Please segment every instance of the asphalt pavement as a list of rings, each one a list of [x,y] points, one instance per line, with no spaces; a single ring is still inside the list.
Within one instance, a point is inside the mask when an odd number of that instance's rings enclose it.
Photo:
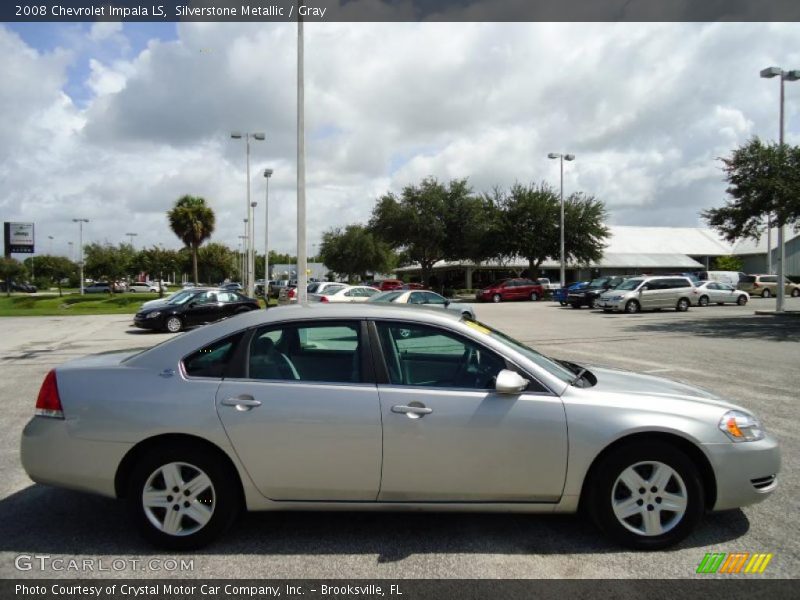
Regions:
[[[134,330],[129,315],[0,318],[0,417],[4,434],[0,441],[0,577],[110,577],[437,578],[691,578],[706,552],[765,552],[775,554],[763,577],[797,577],[800,573],[800,486],[799,463],[800,317],[755,316],[755,309],[774,307],[774,300],[753,299],[748,306],[693,308],[687,313],[668,311],[630,315],[563,308],[551,302],[526,302],[476,305],[477,318],[548,354],[580,363],[606,365],[682,380],[708,389],[754,410],[782,444],[783,470],[778,491],[765,503],[707,517],[696,533],[670,552],[638,553],[625,551],[604,540],[585,520],[575,516],[450,514],[266,513],[245,515],[225,538],[199,553],[176,556],[193,562],[191,570],[173,571],[149,561],[176,557],[154,550],[141,542],[129,524],[124,506],[113,500],[32,484],[19,464],[19,434],[32,413],[39,386],[48,369],[76,356],[116,349],[150,346],[170,336]],[[54,569],[52,559],[94,560],[95,571]],[[48,556],[48,568],[24,570],[27,557]],[[788,299],[787,308],[800,309],[800,299]],[[96,570],[101,563],[110,571]]]

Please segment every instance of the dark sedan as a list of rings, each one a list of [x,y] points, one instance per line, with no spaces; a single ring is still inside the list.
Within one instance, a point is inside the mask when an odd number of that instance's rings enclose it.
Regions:
[[[584,306],[595,308],[597,300],[601,294],[621,284],[627,278],[619,276],[608,276],[594,279],[585,287],[568,292],[566,302],[574,308],[578,309]]]
[[[218,289],[202,289],[192,293],[178,294],[174,300],[161,305],[142,310],[134,316],[134,325],[140,328],[167,331],[174,333],[178,332],[185,328],[212,322],[237,314],[260,308],[257,301],[233,291]]]

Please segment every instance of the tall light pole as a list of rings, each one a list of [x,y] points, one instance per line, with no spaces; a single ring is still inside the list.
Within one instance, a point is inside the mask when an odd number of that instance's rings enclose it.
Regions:
[[[250,175],[250,138],[260,141],[265,141],[265,134],[261,132],[251,133],[231,132],[231,138],[236,139],[240,139],[244,138],[246,142],[246,176],[247,180],[246,193],[246,215],[251,223],[253,220],[253,204],[250,199],[251,188]],[[246,281],[246,287],[247,295],[252,297],[254,294],[254,247],[252,236],[246,245],[247,264],[246,265],[247,274]]]
[[[69,258],[71,261],[74,260],[74,242],[68,240],[68,244]]]
[[[49,248],[48,252],[51,256],[53,253],[53,244],[54,236],[49,235],[48,237],[47,235],[49,242]]]
[[[571,161],[575,160],[575,155],[571,154],[553,153],[548,153],[548,159],[560,159],[560,285],[563,289],[566,283],[565,276],[565,227],[564,204],[564,160]],[[528,275],[533,278],[533,273]]]
[[[132,247],[134,246],[134,242],[133,238],[137,236],[138,234],[133,232],[125,233],[125,235],[129,237],[129,243]]]
[[[248,260],[249,226],[248,228],[249,219],[243,219],[244,226],[243,245],[244,250],[243,253],[242,285],[246,288],[248,265]]]
[[[298,16],[297,59],[297,291],[298,303],[302,305],[307,304],[307,272],[306,225],[305,168],[304,104],[304,48],[303,25],[302,17]]]
[[[785,71],[778,67],[769,67],[760,72],[761,78],[767,78],[780,77],[779,124],[779,145],[782,151],[784,148],[784,129],[785,125],[784,112],[784,85],[785,81],[795,81],[800,80],[800,70]],[[784,312],[785,288],[784,289],[785,269],[785,243],[784,245],[785,229],[783,214],[776,213],[778,224],[778,238],[777,242],[779,250],[778,257],[777,289],[776,298],[776,312]],[[768,257],[771,253],[771,248],[768,248]]]
[[[244,281],[245,260],[246,244],[247,236],[243,235],[239,236],[240,242],[241,253],[238,258],[239,266],[239,271],[242,281]]]
[[[73,222],[79,223],[79,266],[80,288],[80,294],[83,295],[84,293],[84,265],[83,254],[82,233],[82,229],[83,223],[88,223],[90,219],[80,218],[72,218]]]
[[[269,181],[273,173],[272,169],[268,168],[264,170],[263,175],[266,181],[265,208],[265,235],[264,248],[265,254],[264,277],[264,296],[267,309],[269,307],[269,254],[268,256],[269,249]]]

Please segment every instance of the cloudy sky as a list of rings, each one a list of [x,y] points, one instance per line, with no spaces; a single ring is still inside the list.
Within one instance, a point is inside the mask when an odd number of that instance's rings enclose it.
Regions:
[[[572,152],[578,159],[566,168],[565,191],[583,190],[607,202],[612,224],[698,226],[700,209],[721,204],[725,196],[719,158],[754,135],[773,140],[777,135],[779,81],[759,79],[759,69],[773,65],[800,69],[800,24],[653,24],[327,23],[306,25],[306,95],[309,252],[326,229],[368,219],[376,197],[431,175],[443,179],[468,177],[475,191],[542,180],[558,185],[558,163],[547,159],[547,152]],[[266,132],[267,141],[252,143],[252,191],[259,203],[257,245],[263,247],[264,167],[275,169],[270,188],[271,248],[295,253],[296,25],[290,24],[167,23],[163,24],[0,24],[0,212],[3,221],[35,221],[39,252],[68,253],[68,241],[78,241],[73,216],[92,219],[84,231],[85,240],[118,243],[137,232],[136,245],[180,246],[166,224],[165,212],[180,194],[203,195],[217,213],[218,227],[212,239],[237,247],[245,214],[245,146],[228,136],[233,130]],[[787,85],[787,142],[800,144],[800,83]]]

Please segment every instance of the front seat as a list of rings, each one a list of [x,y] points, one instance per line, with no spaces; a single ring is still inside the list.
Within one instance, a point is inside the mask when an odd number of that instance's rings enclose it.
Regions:
[[[259,379],[298,380],[299,376],[295,367],[287,356],[277,350],[273,340],[265,335],[255,340],[251,350],[250,359],[250,378]]]

